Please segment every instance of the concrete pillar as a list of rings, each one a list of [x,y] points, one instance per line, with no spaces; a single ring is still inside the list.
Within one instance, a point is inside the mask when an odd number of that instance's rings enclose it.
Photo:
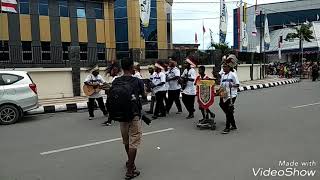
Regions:
[[[80,46],[70,46],[69,49],[69,57],[72,69],[72,76],[73,94],[75,96],[80,96],[80,91],[81,93],[80,86],[81,85],[80,78]]]

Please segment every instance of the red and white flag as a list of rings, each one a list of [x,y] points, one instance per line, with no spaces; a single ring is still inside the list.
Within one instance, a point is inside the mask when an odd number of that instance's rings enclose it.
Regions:
[[[195,44],[198,44],[198,40],[197,33],[195,33]]]
[[[17,13],[17,1],[15,0],[1,0],[1,10],[5,12],[8,12]]]

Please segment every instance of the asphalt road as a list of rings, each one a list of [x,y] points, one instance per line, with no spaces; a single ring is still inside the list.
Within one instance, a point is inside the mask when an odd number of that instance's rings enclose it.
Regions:
[[[292,180],[311,179],[320,180],[320,82],[304,81],[300,83],[260,90],[248,91],[240,93],[236,103],[236,118],[239,130],[227,135],[219,134],[224,127],[225,116],[218,106],[218,99],[213,109],[216,113],[217,131],[200,130],[195,127],[195,122],[201,117],[199,112],[194,120],[184,120],[185,115],[175,115],[175,108],[168,118],[155,120],[151,126],[144,125],[144,132],[150,133],[143,137],[143,143],[138,155],[137,164],[142,173],[136,180],[236,180],[287,179]],[[87,120],[87,112],[50,114],[27,117],[24,121],[10,126],[0,126],[0,180],[114,180],[123,179],[125,171],[124,165],[126,158],[120,138],[119,126],[116,124],[111,127],[104,127],[100,124],[105,120],[100,112],[96,112],[96,119],[91,121]],[[314,170],[316,173],[314,177],[301,177],[297,176],[282,177],[278,176],[274,177],[253,176],[259,168],[275,170],[282,170],[292,166],[279,166],[279,161],[296,161],[298,165],[292,167],[301,170]],[[310,167],[303,167],[300,162],[315,161]]]

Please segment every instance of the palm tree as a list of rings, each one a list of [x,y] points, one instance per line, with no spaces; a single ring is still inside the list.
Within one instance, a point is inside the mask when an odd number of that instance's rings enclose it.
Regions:
[[[228,45],[227,43],[212,43],[209,45],[209,49],[213,47],[216,51],[217,50],[221,52],[221,57],[218,57],[220,58],[214,59],[215,71],[216,73],[220,71],[221,62],[221,58],[223,56],[228,54],[233,51],[232,50]]]
[[[212,47],[216,50],[220,50],[222,54],[223,55],[228,54],[231,50],[231,48],[227,45],[229,44],[223,43],[213,43],[208,47],[210,48]]]
[[[293,33],[288,33],[285,39],[285,41],[292,40],[298,38],[299,38],[300,44],[300,49],[302,54],[301,59],[301,64],[303,60],[303,45],[304,41],[311,42],[312,39],[314,39],[313,32],[311,29],[312,25],[311,23],[305,23],[298,27],[292,27],[297,31]]]

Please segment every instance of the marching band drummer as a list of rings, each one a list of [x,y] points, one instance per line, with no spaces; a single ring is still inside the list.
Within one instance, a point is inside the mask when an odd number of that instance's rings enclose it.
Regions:
[[[149,65],[148,70],[150,75],[149,76],[149,82],[147,90],[148,89],[150,88],[151,94],[151,98],[150,107],[149,111],[146,111],[146,113],[151,114],[153,114],[154,110],[154,106],[156,99],[154,91],[152,90],[150,86],[152,85],[149,85],[153,82],[154,76],[154,69],[155,69],[154,65]]]
[[[92,120],[94,117],[94,104],[95,100],[97,101],[100,109],[103,112],[104,116],[107,116],[108,114],[103,101],[103,98],[100,92],[96,92],[94,93],[88,97],[88,104],[89,120]],[[85,80],[84,84],[90,86],[94,86],[92,87],[96,88],[100,85],[106,84],[106,82],[99,73],[99,67],[97,66],[90,70],[91,74],[89,74]]]
[[[164,72],[164,70],[163,63],[158,62],[156,63],[155,64],[155,71],[153,75],[153,79],[152,83],[153,83],[152,87],[156,98],[156,104],[153,117],[151,118],[156,119],[159,117],[165,117],[166,115],[166,111],[164,103],[164,99],[166,95],[166,85],[165,87],[166,80],[166,76]]]
[[[195,110],[194,106],[196,93],[196,87],[194,83],[196,78],[196,72],[194,68],[196,67],[196,64],[194,59],[190,57],[191,58],[187,58],[184,64],[185,68],[182,75],[181,76],[183,82],[182,89],[183,89],[182,94],[182,100],[189,114],[187,117],[187,119],[189,119],[194,118],[194,114]]]

